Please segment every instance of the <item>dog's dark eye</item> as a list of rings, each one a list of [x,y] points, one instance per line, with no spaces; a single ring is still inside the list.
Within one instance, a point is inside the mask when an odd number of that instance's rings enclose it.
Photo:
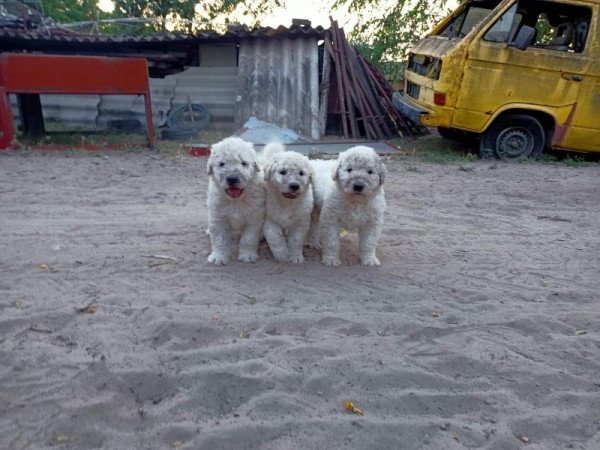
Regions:
[[[351,173],[353,169],[352,168],[348,168],[347,171],[349,173]]]
[[[304,172],[302,171],[300,171],[299,174],[299,176],[304,176]]]
[[[246,161],[242,161],[241,165],[242,163],[242,166],[247,166],[247,162]]]
[[[287,171],[286,173],[286,170],[281,170],[280,173],[282,175],[286,175]]]
[[[220,162],[219,165],[221,167],[225,166],[225,163],[224,162]]]
[[[374,172],[372,170],[368,170],[368,174],[372,174]]]

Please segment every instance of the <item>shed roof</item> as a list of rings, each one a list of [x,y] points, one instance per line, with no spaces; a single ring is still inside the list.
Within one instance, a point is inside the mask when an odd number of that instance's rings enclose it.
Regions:
[[[62,27],[41,27],[34,30],[28,29],[0,28],[0,44],[5,43],[17,44],[18,42],[32,44],[38,42],[47,44],[51,42],[63,44],[67,43],[76,44],[105,44],[110,43],[119,44],[123,43],[134,44],[187,43],[207,41],[220,42],[237,42],[248,39],[322,38],[326,30],[320,26],[316,27],[293,25],[289,27],[281,26],[276,28],[268,27],[262,27],[251,29],[246,26],[231,27],[226,33],[219,33],[215,31],[203,31],[196,34],[172,33],[156,33],[145,36],[117,36],[98,34],[91,34],[72,31]]]

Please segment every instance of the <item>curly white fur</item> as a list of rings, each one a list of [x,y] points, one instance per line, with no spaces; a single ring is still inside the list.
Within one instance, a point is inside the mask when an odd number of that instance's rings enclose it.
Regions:
[[[382,186],[386,176],[386,169],[380,158],[371,147],[357,146],[340,153],[336,161],[311,160],[316,173],[314,186],[316,211],[320,205],[320,215],[318,222],[314,219],[310,230],[309,243],[322,245],[322,263],[329,266],[339,266],[340,233],[342,229],[359,231],[360,263],[367,266],[381,265],[376,255],[376,248],[383,224],[383,218],[386,205],[384,190]]]
[[[209,229],[212,249],[207,261],[219,265],[229,263],[233,235],[240,234],[239,251],[238,260],[245,262],[256,262],[258,258],[258,245],[261,237],[265,211],[265,190],[261,172],[253,145],[239,138],[231,137],[213,145],[207,165],[207,170],[209,175],[208,196],[207,200]]]
[[[275,259],[279,261],[287,261],[298,264],[304,261],[302,253],[303,244],[310,225],[311,214],[313,207],[313,191],[312,186],[313,170],[307,157],[298,153],[290,151],[273,151],[278,148],[284,150],[278,143],[276,148],[271,147],[270,158],[264,169],[264,177],[266,184],[266,215],[263,232]]]

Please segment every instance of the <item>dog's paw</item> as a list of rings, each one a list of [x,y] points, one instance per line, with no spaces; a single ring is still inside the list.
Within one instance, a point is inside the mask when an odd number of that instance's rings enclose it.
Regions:
[[[380,266],[381,263],[380,263],[379,259],[375,256],[368,256],[366,257],[361,257],[361,264],[365,266]]]
[[[228,264],[229,260],[229,258],[225,256],[213,252],[208,256],[207,261],[213,264],[218,265],[224,265]]]
[[[314,240],[310,239],[306,244],[309,248],[317,250],[319,250],[321,249],[321,245],[319,241],[318,240]]]
[[[279,262],[284,262],[288,261],[288,253],[286,252],[272,252],[273,256],[274,259]]]
[[[338,266],[340,265],[340,261],[339,258],[331,256],[323,256],[322,259],[322,264],[324,264],[326,266]]]
[[[259,257],[258,253],[254,252],[252,253],[240,253],[238,260],[242,262],[249,263],[254,263],[258,261]]]
[[[293,264],[301,264],[304,262],[304,258],[303,255],[295,255],[297,256],[292,256],[289,258],[289,262]]]

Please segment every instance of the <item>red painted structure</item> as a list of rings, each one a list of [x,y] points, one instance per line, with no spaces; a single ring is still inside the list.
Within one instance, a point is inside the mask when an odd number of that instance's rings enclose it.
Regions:
[[[15,137],[14,124],[8,94],[107,94],[144,95],[146,115],[148,143],[151,148],[155,146],[147,63],[146,59],[138,58],[118,58],[48,55],[32,54],[3,53],[0,57],[0,133],[0,150],[10,147]]]

